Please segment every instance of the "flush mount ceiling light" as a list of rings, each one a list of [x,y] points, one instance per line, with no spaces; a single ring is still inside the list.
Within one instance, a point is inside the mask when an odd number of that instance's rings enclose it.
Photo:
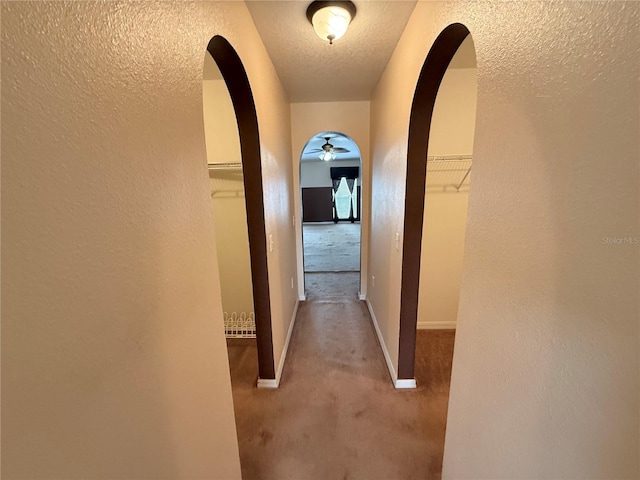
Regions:
[[[306,14],[316,33],[319,37],[331,44],[343,36],[346,32],[351,21],[355,16],[356,12],[356,8],[352,1],[345,0],[331,0],[327,1],[315,0],[308,6]]]

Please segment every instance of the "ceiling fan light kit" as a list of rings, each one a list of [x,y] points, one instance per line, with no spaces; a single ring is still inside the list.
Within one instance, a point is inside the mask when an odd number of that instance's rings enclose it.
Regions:
[[[325,1],[321,0],[315,0],[308,6],[306,14],[316,33],[320,38],[332,44],[334,40],[338,40],[345,34],[350,23],[355,16],[356,12],[356,8],[352,1],[346,0]]]
[[[326,142],[318,149],[314,149],[307,152],[312,153],[320,152],[318,159],[325,161],[331,161],[337,159],[336,153],[348,153],[351,151],[342,147],[336,147],[329,142],[331,136],[319,137],[317,138],[323,138]]]
[[[336,156],[334,155],[336,154],[331,151],[325,151],[319,155],[320,160],[326,161],[330,161],[335,160]]]

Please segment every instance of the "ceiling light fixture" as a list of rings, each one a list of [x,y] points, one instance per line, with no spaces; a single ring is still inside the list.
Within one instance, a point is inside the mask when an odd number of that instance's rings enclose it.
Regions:
[[[356,12],[356,8],[353,2],[346,0],[331,0],[327,1],[315,0],[308,6],[306,14],[316,33],[320,38],[332,44],[334,40],[338,40],[345,34],[350,23],[355,16]]]

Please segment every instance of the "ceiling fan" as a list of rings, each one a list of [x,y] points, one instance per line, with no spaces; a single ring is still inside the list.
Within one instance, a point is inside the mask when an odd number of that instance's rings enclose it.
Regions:
[[[336,157],[335,153],[347,153],[351,151],[341,147],[334,147],[329,141],[332,137],[328,136],[324,138],[326,142],[320,149],[315,149],[308,151],[311,153],[321,152],[319,156],[320,159],[326,161],[334,160]]]

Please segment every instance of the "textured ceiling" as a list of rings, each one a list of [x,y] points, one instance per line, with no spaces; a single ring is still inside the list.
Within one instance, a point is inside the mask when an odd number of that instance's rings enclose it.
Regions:
[[[360,153],[358,148],[354,141],[347,137],[337,132],[323,132],[311,138],[305,146],[301,157],[301,161],[323,161],[319,159],[320,152],[315,152],[311,153],[310,150],[319,149],[326,143],[325,137],[330,137],[329,143],[335,147],[342,147],[351,151],[347,153],[336,153],[336,160],[360,160]]]
[[[255,24],[287,93],[291,102],[315,102],[369,100],[415,6],[415,1],[396,0],[392,1],[372,1],[356,0],[357,13],[344,37],[330,45],[318,37],[306,17],[306,9],[310,2],[302,1],[250,0],[246,2]]]

